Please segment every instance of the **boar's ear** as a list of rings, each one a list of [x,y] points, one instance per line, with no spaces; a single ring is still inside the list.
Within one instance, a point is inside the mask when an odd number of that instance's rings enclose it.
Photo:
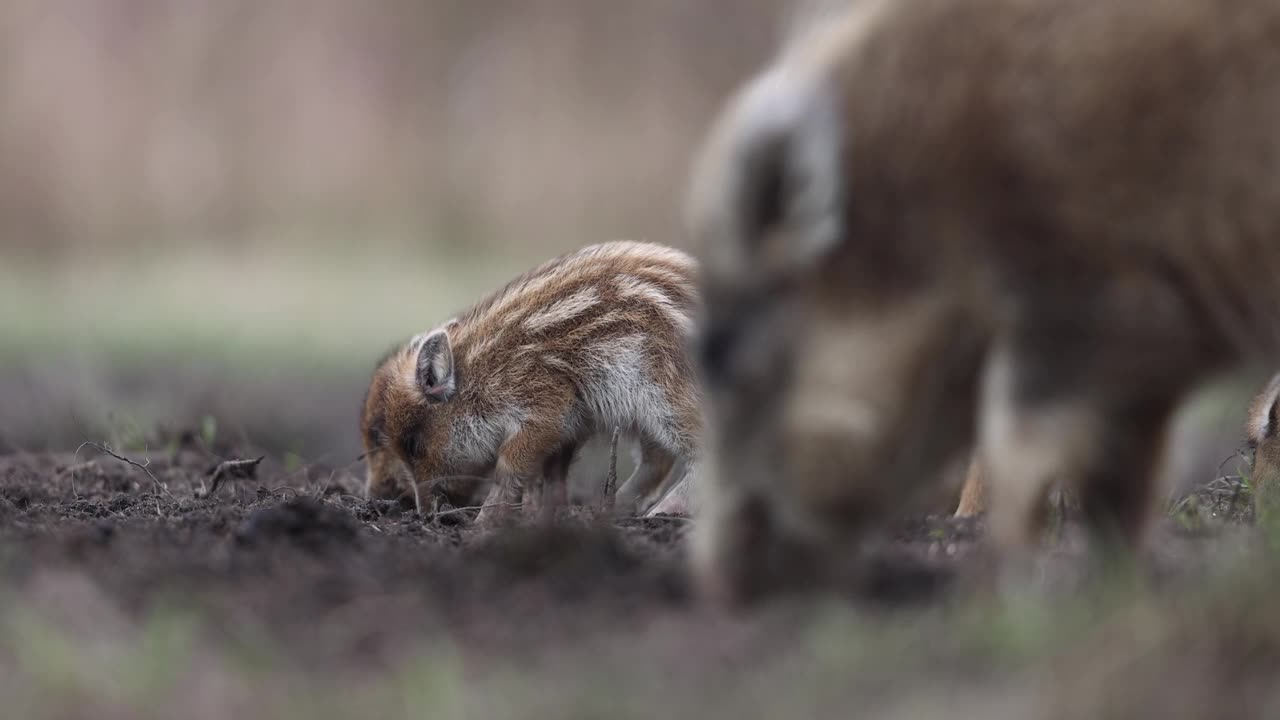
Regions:
[[[1280,410],[1277,406],[1280,402],[1280,372],[1273,376],[1264,390],[1252,400],[1248,411],[1247,434],[1250,445],[1255,446],[1275,436],[1280,430],[1278,426],[1280,419]]]
[[[765,72],[739,91],[715,126],[700,157],[695,161],[686,222],[693,228],[696,243],[709,243],[701,252],[711,264],[749,274],[782,275],[811,270],[826,258],[843,237],[845,144],[839,101],[824,84],[781,69]]]
[[[456,389],[453,362],[453,354],[448,335],[446,330],[440,329],[429,333],[420,343],[417,360],[416,378],[420,389],[430,400],[445,401],[452,397]]]

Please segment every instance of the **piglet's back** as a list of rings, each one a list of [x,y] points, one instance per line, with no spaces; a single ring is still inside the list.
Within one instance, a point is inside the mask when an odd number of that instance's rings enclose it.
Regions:
[[[450,335],[459,369],[474,400],[496,403],[526,404],[544,384],[569,379],[588,400],[608,401],[599,395],[618,395],[623,388],[602,386],[688,377],[689,371],[683,344],[692,329],[697,300],[695,261],[680,251],[660,245],[635,242],[616,242],[591,246],[547,262],[517,278],[464,313]],[[636,376],[633,381],[624,376],[629,372]]]

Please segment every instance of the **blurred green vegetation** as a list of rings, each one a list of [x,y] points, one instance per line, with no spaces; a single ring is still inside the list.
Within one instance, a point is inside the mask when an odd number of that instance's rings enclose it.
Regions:
[[[527,649],[504,655],[461,646],[447,635],[425,635],[396,658],[326,657],[303,663],[281,661],[290,651],[272,644],[269,634],[232,637],[208,631],[198,612],[163,606],[131,618],[82,585],[53,610],[7,598],[0,611],[0,694],[19,717],[170,717],[175,711],[186,717],[577,718],[981,717],[988,718],[1269,717],[1280,705],[1274,673],[1280,665],[1280,622],[1269,609],[1280,579],[1275,563],[1263,556],[1221,554],[1213,583],[1103,584],[1060,596],[962,595],[942,604],[891,610],[810,601],[801,612],[767,612],[753,616],[750,632],[728,617],[709,623],[692,615],[671,618],[643,629],[601,628],[597,636],[572,636],[528,662]],[[686,652],[693,636],[701,643],[726,642],[725,660],[695,666],[671,660]]]
[[[437,324],[542,258],[516,248],[508,253],[452,251],[371,242],[365,254],[354,240],[349,247],[307,254],[279,248],[257,248],[237,254],[211,248],[150,255],[131,253],[95,262],[46,265],[34,260],[0,264],[0,390],[9,400],[0,407],[0,450],[70,449],[87,439],[108,439],[131,446],[155,445],[158,427],[220,430],[230,437],[259,443],[270,452],[292,452],[309,458],[353,456],[358,450],[355,422],[359,400],[375,361],[390,346]]]
[[[114,364],[149,363],[195,358],[234,369],[365,370],[385,347],[440,322],[538,259],[526,252],[468,257],[459,251],[432,253],[425,248],[361,254],[352,249],[309,256],[267,249],[240,254],[200,251],[43,268],[19,262],[0,265],[0,337],[0,367],[33,357],[77,354]]]

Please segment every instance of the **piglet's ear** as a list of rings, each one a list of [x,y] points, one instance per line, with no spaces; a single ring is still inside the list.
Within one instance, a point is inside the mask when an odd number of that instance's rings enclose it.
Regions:
[[[416,376],[419,388],[429,399],[444,401],[452,397],[456,389],[454,372],[453,355],[448,335],[444,328],[432,332],[422,339],[418,350]]]

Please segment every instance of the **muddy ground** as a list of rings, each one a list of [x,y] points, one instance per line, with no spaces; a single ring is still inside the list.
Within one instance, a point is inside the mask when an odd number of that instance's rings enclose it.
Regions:
[[[1238,522],[1187,521],[1185,509],[1162,524],[1156,557],[1141,592],[1082,596],[1076,588],[1024,606],[995,605],[967,594],[960,579],[982,533],[981,524],[934,517],[903,518],[859,561],[866,572],[831,596],[794,598],[736,616],[713,612],[692,603],[682,557],[686,518],[601,522],[587,512],[569,513],[552,526],[516,526],[492,533],[475,530],[466,511],[426,519],[404,505],[362,499],[359,465],[285,467],[268,456],[250,477],[233,479],[205,498],[210,472],[223,460],[258,456],[250,445],[204,445],[196,432],[164,442],[165,452],[125,453],[145,470],[85,447],[77,454],[0,455],[0,692],[23,717],[280,717],[711,717],[972,716],[1000,717],[1125,716],[1125,709],[1169,706],[1173,716],[1194,717],[1207,708],[1253,715],[1280,697],[1269,681],[1280,657],[1280,626],[1261,611],[1268,591],[1203,595],[1206,585],[1234,582],[1241,558],[1256,558],[1257,533]],[[1044,561],[1051,587],[1070,587],[1080,565],[1070,525]],[[1090,659],[1110,657],[1107,674]]]

